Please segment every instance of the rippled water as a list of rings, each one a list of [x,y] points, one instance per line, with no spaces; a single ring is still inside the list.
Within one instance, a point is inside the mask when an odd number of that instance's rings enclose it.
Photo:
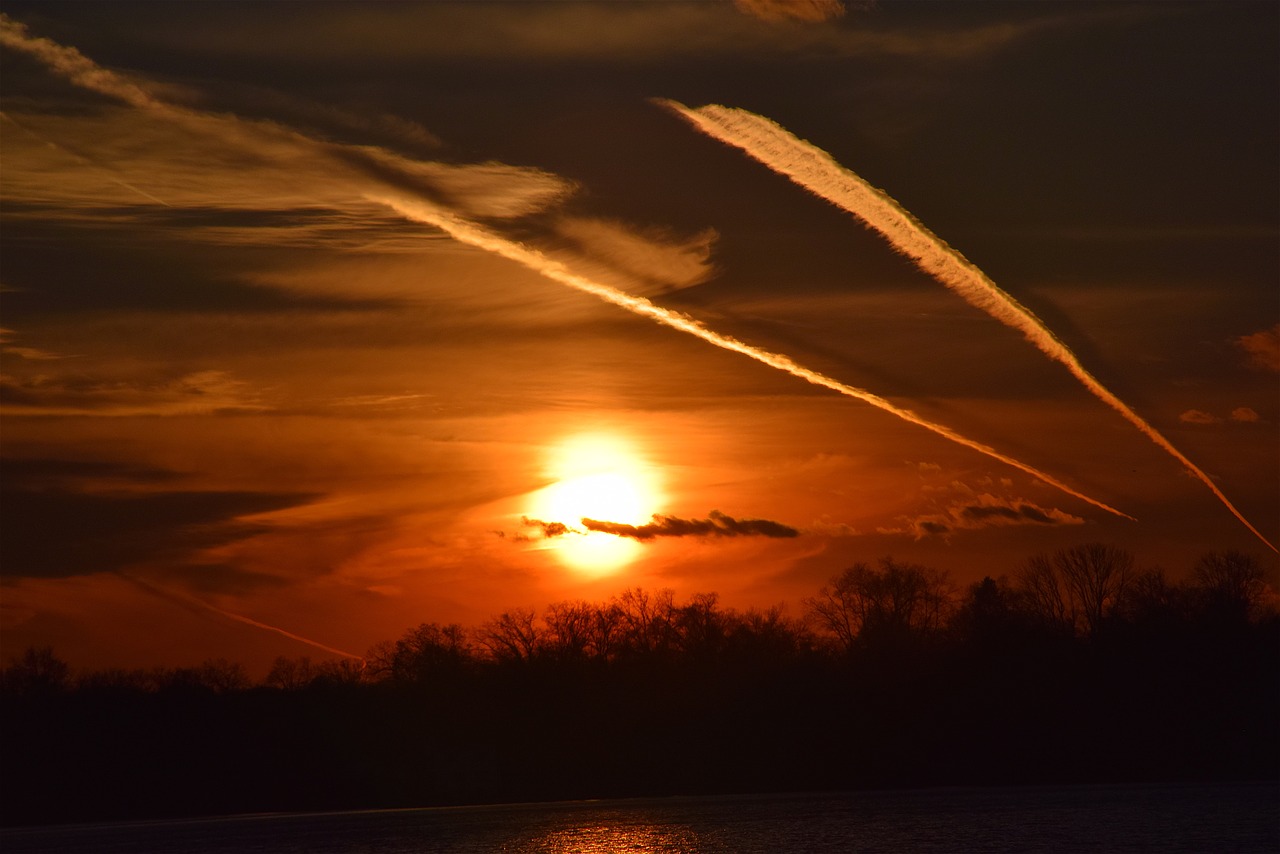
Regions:
[[[0,849],[6,852],[105,852],[220,854],[251,852],[473,854],[746,854],[788,852],[1162,852],[1280,852],[1280,784],[1199,786],[1106,786],[954,789],[823,794],[649,799],[299,815],[246,816],[192,821],[107,824],[0,832]]]

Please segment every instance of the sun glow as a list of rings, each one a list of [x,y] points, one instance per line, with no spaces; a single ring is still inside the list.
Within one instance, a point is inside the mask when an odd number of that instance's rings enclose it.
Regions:
[[[628,442],[616,436],[592,434],[568,438],[553,448],[546,473],[557,482],[532,494],[528,516],[547,523],[558,522],[568,527],[572,532],[544,541],[545,547],[554,550],[563,564],[586,574],[603,575],[614,571],[638,557],[643,546],[633,540],[604,533],[583,531],[582,520],[586,518],[630,524],[645,524],[660,508],[662,497],[657,473]]]

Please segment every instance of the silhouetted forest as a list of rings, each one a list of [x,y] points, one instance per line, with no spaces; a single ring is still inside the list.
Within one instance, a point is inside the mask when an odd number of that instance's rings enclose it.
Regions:
[[[631,589],[604,603],[559,602],[541,611],[511,609],[474,628],[426,623],[372,649],[364,662],[278,659],[263,683],[252,685],[241,666],[219,660],[194,668],[75,673],[49,649],[29,649],[3,671],[3,820],[10,824],[275,811],[321,810],[628,796],[980,784],[1275,779],[1280,771],[1280,617],[1257,560],[1234,551],[1205,554],[1185,581],[1173,583],[1160,571],[1138,571],[1133,555],[1109,545],[1089,544],[1031,558],[1012,575],[955,589],[942,572],[889,559],[848,567],[789,616],[782,608],[740,611],[722,607],[713,593],[677,602],[669,591]]]

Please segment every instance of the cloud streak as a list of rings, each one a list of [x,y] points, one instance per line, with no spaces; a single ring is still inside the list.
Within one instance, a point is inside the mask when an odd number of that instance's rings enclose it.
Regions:
[[[640,526],[585,518],[580,521],[588,531],[600,532],[643,541],[661,537],[711,536],[720,537],[758,536],[776,538],[791,538],[800,535],[798,530],[774,521],[759,519],[748,519],[738,520],[713,509],[707,519],[682,519],[677,517],[654,514],[652,522]]]
[[[573,272],[563,264],[530,247],[504,238],[480,226],[418,199],[388,194],[370,197],[398,211],[406,217],[441,229],[460,242],[494,253],[520,264],[552,280],[601,299],[664,326],[684,332],[722,349],[735,352],[811,383],[867,403],[970,449],[986,455],[1033,476],[1066,493],[1115,515],[1131,519],[1128,515],[1071,487],[1050,475],[940,424],[931,421],[866,390],[851,386],[800,365],[786,356],[758,348],[714,331],[686,315],[663,308],[648,300],[593,281]]]
[[[847,212],[884,237],[892,247],[967,302],[1021,333],[1044,354],[1065,366],[1093,396],[1112,408],[1199,479],[1243,525],[1274,551],[1278,551],[1230,501],[1212,480],[1157,430],[1107,388],[1083,366],[1077,356],[1034,313],[996,285],[986,274],[929,230],[892,198],[837,162],[828,153],[799,138],[771,120],[743,110],[713,104],[694,109],[668,99],[659,102],[709,137],[733,146],[822,199]]]
[[[799,530],[778,522],[764,519],[736,519],[714,509],[705,519],[686,519],[654,513],[651,522],[639,525],[586,518],[580,519],[581,529],[559,522],[550,522],[522,517],[522,526],[539,529],[543,538],[549,539],[572,534],[582,535],[593,532],[644,541],[668,537],[744,537],[793,538],[799,536]]]
[[[786,356],[764,350],[712,330],[692,318],[578,274],[542,252],[502,236],[456,211],[460,206],[467,215],[515,216],[547,203],[547,196],[536,188],[514,203],[496,203],[482,194],[481,204],[468,206],[456,194],[475,189],[465,168],[415,162],[381,150],[326,144],[275,124],[245,121],[232,116],[206,113],[162,101],[133,80],[101,67],[76,50],[30,35],[24,26],[0,14],[0,43],[31,55],[72,83],[117,99],[195,132],[214,136],[223,143],[252,151],[259,159],[277,156],[285,162],[302,154],[317,156],[323,165],[340,173],[334,180],[367,199],[385,205],[410,220],[438,228],[457,241],[513,261],[553,281],[591,295],[667,327],[689,334],[724,350],[737,353],[809,382],[871,405],[965,447],[1005,463],[1102,510],[1126,518],[1133,518],[1040,470],[863,389],[851,386],[802,366]],[[508,177],[515,168],[490,164],[484,168]],[[456,183],[440,179],[439,170],[461,176]]]

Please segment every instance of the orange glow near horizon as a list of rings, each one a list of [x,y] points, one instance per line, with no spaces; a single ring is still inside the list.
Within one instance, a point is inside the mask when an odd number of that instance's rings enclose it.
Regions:
[[[611,434],[586,434],[567,438],[554,447],[549,455],[547,474],[556,480],[553,484],[532,494],[527,515],[544,522],[559,522],[581,533],[570,533],[546,540],[542,546],[553,550],[564,565],[587,575],[608,575],[639,557],[642,546],[634,540],[603,533],[582,531],[582,519],[587,518],[630,524],[645,524],[659,510],[663,499],[659,476],[627,440]]]

